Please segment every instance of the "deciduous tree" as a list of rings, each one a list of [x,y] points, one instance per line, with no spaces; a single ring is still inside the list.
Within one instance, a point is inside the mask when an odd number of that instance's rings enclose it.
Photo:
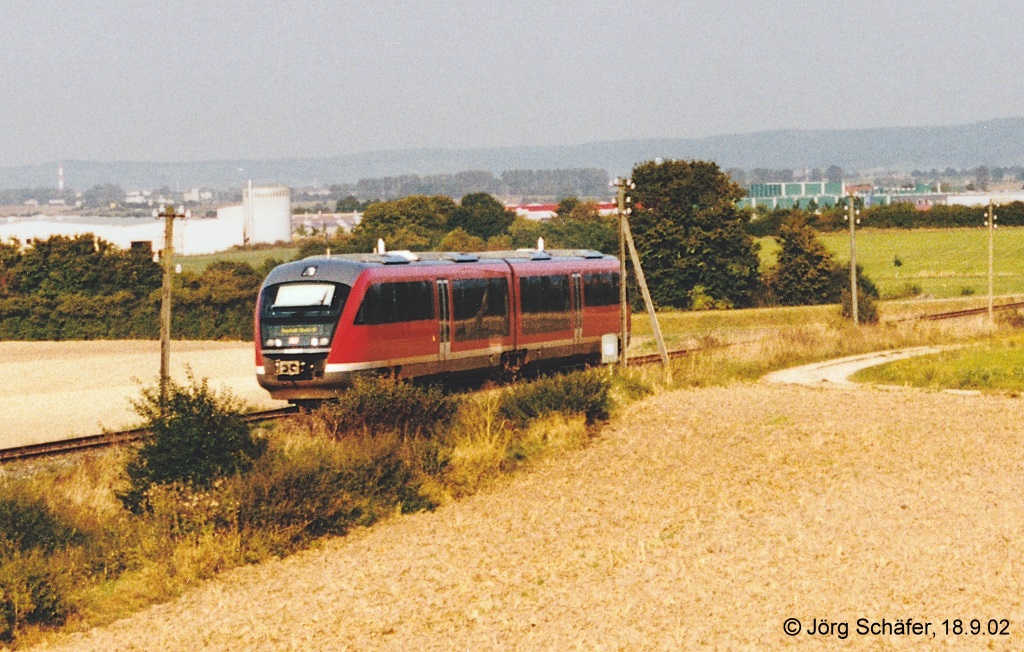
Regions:
[[[388,242],[401,232],[403,241],[409,243],[409,248],[424,250],[437,245],[449,229],[449,221],[458,206],[450,197],[416,195],[392,201],[373,203],[367,207],[360,223],[353,232],[354,239],[375,242],[379,237]],[[402,248],[389,245],[389,248]]]
[[[701,287],[701,299],[709,298],[717,305],[752,306],[760,289],[758,246],[743,228],[747,216],[734,205],[744,191],[712,162],[671,160],[663,162],[647,162],[634,167],[632,179],[636,187],[628,192],[634,209],[631,219],[632,229],[654,300],[660,305],[687,308],[692,306],[694,288]]]
[[[449,228],[460,228],[470,235],[486,240],[490,238],[507,232],[515,217],[515,212],[506,209],[504,205],[490,194],[484,193],[471,193],[463,197],[458,208],[455,209],[448,221]]]

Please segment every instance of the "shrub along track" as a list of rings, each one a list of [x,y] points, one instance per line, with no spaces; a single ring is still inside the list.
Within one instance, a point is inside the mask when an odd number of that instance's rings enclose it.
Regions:
[[[626,415],[615,418],[589,448],[539,464],[477,495],[427,513],[396,518],[286,559],[233,571],[180,598],[101,629],[54,639],[47,650],[247,650],[768,649],[809,642],[807,634],[789,638],[782,630],[785,619],[848,621],[852,639],[857,618],[928,621],[941,639],[943,619],[1009,619],[1011,635],[972,637],[972,645],[1019,650],[1024,644],[1024,495],[1012,479],[1024,470],[1024,442],[1019,436],[1024,403],[1004,396],[963,397],[924,392],[836,392],[758,384],[665,393],[633,405]],[[889,636],[856,643],[887,647],[920,646],[918,637]]]

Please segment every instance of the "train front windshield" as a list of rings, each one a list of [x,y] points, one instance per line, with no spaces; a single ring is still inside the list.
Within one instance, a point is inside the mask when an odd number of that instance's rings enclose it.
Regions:
[[[261,301],[261,338],[265,350],[321,349],[329,346],[336,325],[351,289],[346,284],[321,282],[299,282],[273,285],[265,288]]]

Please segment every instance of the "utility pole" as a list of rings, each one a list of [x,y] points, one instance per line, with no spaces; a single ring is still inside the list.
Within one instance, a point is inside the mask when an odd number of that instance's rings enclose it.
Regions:
[[[994,326],[994,237],[995,221],[997,217],[994,213],[994,202],[990,199],[987,210],[988,244],[988,313],[990,326]]]
[[[626,223],[625,203],[626,183],[622,180],[617,178],[613,183],[617,188],[617,200],[619,236],[619,251],[620,273],[619,277],[620,329],[620,340],[619,364],[624,370],[629,365],[625,352],[629,330],[628,323],[626,274],[626,239],[625,235]],[[634,187],[634,183],[628,182]]]
[[[850,272],[852,320],[855,326],[859,324],[858,309],[858,292],[857,281],[856,258],[855,225],[859,220],[857,217],[860,211],[855,208],[855,196],[852,191],[849,196],[849,201],[847,209],[847,219],[849,223],[850,237]]]
[[[626,188],[635,189],[635,184],[630,180],[616,179],[612,184],[618,187],[618,210],[620,222],[620,310],[622,315],[623,343],[625,342],[626,326],[625,271],[625,254],[624,249],[628,247],[629,252],[652,326],[661,359],[666,380],[670,379],[671,373],[668,354],[638,253],[631,232],[628,221],[628,215],[632,212],[631,208],[626,208],[625,204],[630,202],[631,198],[626,197]],[[625,350],[619,353],[625,359]]]
[[[163,273],[162,278],[161,308],[160,317],[161,360],[160,371],[160,403],[161,415],[165,413],[168,395],[170,354],[171,318],[171,299],[174,268],[173,263],[173,219],[191,217],[191,211],[185,211],[183,207],[179,207],[176,213],[174,206],[166,206],[153,213],[154,218],[162,216],[165,220],[164,245],[160,255]]]

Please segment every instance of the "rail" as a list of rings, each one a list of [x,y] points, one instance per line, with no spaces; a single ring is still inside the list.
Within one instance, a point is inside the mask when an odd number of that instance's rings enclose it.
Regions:
[[[109,432],[54,441],[15,447],[0,450],[0,464],[10,462],[40,457],[54,456],[74,452],[79,452],[140,441],[149,432],[144,427],[125,430]],[[275,420],[297,412],[298,408],[291,406],[288,407],[250,413],[243,416],[248,423],[258,423]]]
[[[983,307],[954,311],[909,317],[893,320],[889,323],[897,323],[911,321],[933,321],[986,314],[989,310],[987,306]],[[1024,301],[1018,301],[993,306],[993,311],[1012,309],[1024,307]]]

